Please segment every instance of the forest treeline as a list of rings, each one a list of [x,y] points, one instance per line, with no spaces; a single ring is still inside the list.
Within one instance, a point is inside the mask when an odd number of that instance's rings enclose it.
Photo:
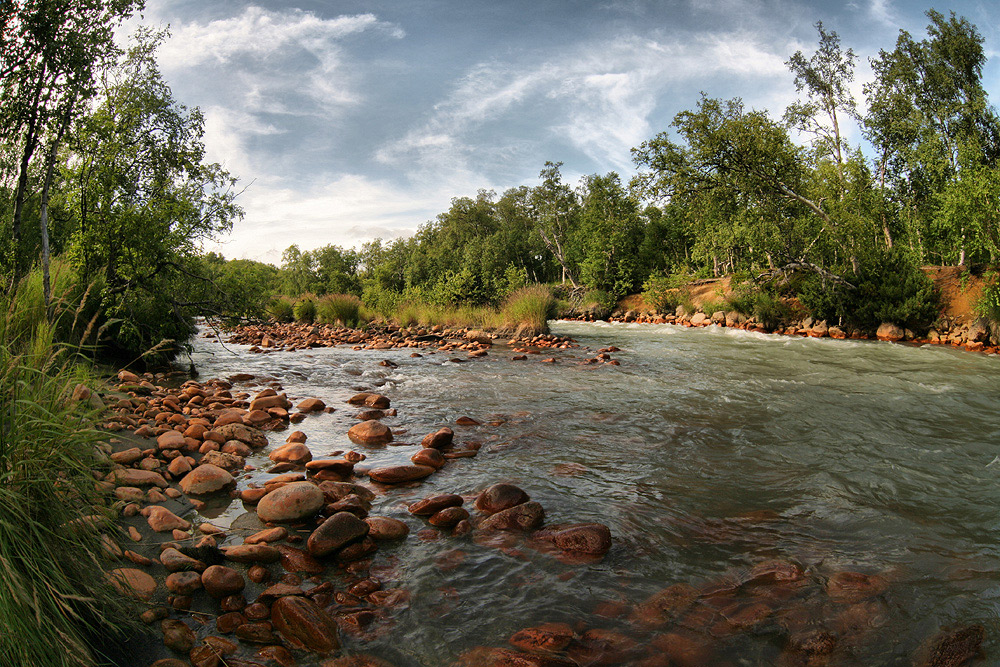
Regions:
[[[643,289],[654,296],[689,279],[734,274],[748,282],[749,303],[771,304],[778,295],[797,296],[811,315],[873,329],[883,320],[911,326],[928,325],[937,313],[933,290],[920,265],[964,265],[975,271],[997,263],[1000,250],[1000,121],[981,80],[986,58],[981,34],[967,19],[930,10],[926,36],[915,37],[901,30],[895,45],[870,60],[875,79],[863,87],[863,101],[851,94],[858,57],[819,22],[817,45],[812,53],[795,52],[786,63],[799,98],[780,117],[747,107],[738,99],[702,98],[675,118],[671,127],[631,151],[638,173],[627,183],[616,173],[586,176],[575,186],[563,180],[559,163],[546,162],[537,184],[453,199],[452,206],[409,238],[367,243],[355,250],[330,245],[313,251],[286,250],[280,269],[255,267],[270,283],[261,293],[350,292],[377,312],[388,313],[404,302],[495,304],[521,284],[534,282],[582,285],[606,302]],[[845,127],[860,127],[863,143],[848,142]],[[245,273],[248,263],[231,262],[232,272]],[[221,257],[208,260],[225,274]],[[997,313],[997,291],[988,292]]]
[[[983,85],[984,39],[967,19],[930,10],[924,36],[900,31],[896,43],[870,60],[874,76],[859,101],[851,94],[858,56],[819,22],[815,49],[791,54],[786,64],[798,98],[781,116],[747,107],[738,99],[702,97],[676,116],[670,128],[631,150],[637,174],[629,180],[614,172],[566,182],[559,162],[544,162],[537,184],[453,199],[452,205],[409,238],[371,241],[355,248],[286,249],[280,266],[201,252],[202,243],[226,233],[240,216],[235,177],[204,159],[203,117],[175,100],[156,66],[155,50],[165,35],[141,29],[126,48],[114,43],[113,28],[142,5],[138,0],[40,1],[3,7],[2,88],[1,267],[9,286],[47,265],[60,268],[60,280],[105,323],[110,347],[135,355],[164,339],[185,340],[193,314],[262,317],[274,295],[347,294],[359,297],[369,312],[389,317],[405,304],[496,306],[522,286],[536,283],[584,287],[590,300],[608,306],[623,295],[640,291],[660,296],[687,280],[733,273],[743,285],[741,303],[746,309],[763,308],[785,296],[795,296],[813,316],[870,328],[884,320],[915,327],[928,324],[938,313],[930,283],[918,267],[927,264],[965,265],[972,270],[997,264],[1000,253],[1000,121]],[[860,128],[860,142],[847,141],[848,126]],[[986,292],[999,316],[998,288]]]

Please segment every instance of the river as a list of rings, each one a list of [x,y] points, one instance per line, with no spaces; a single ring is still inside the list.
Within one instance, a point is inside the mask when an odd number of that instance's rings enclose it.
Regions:
[[[501,345],[484,358],[453,364],[454,353],[330,349],[253,355],[243,347],[196,338],[192,357],[202,379],[244,372],[258,376],[247,391],[276,380],[292,399],[318,396],[337,410],[300,423],[316,458],[346,448],[364,452],[370,463],[407,462],[414,447],[358,448],[345,436],[356,410],[343,402],[357,390],[377,390],[389,396],[400,414],[385,423],[405,431],[396,441],[412,442],[443,425],[453,425],[457,440],[482,442],[479,457],[455,460],[418,486],[393,489],[377,498],[371,513],[401,518],[412,528],[406,541],[379,549],[374,571],[390,585],[410,590],[410,606],[392,616],[392,630],[367,643],[345,636],[347,649],[381,656],[400,666],[444,666],[474,645],[503,646],[516,630],[546,622],[615,630],[635,640],[637,663],[655,637],[672,629],[636,626],[632,607],[671,584],[687,583],[706,591],[769,559],[789,560],[804,568],[808,584],[788,595],[767,597],[768,618],[740,632],[718,624],[719,613],[752,600],[745,591],[708,598],[705,627],[684,630],[712,647],[713,664],[779,665],[790,633],[812,628],[827,631],[837,641],[829,665],[909,665],[916,650],[942,629],[975,623],[987,626],[986,654],[996,663],[1000,569],[1000,359],[940,347],[774,336],[715,327],[692,329],[666,325],[555,323],[552,330],[593,349],[555,351],[556,363],[541,363],[538,355],[516,363]],[[609,525],[615,541],[611,551],[599,564],[567,563],[524,545],[504,550],[480,541],[428,532],[425,522],[406,513],[405,504],[435,493],[472,494],[497,481],[514,482],[544,506],[548,523],[594,521]],[[884,593],[853,606],[829,599],[823,583],[842,570],[878,575],[889,583]],[[598,347],[616,345],[621,366],[582,363]],[[246,510],[238,502],[204,513],[223,527]],[[463,414],[485,423],[481,427],[454,426]],[[266,455],[248,461],[266,469]],[[272,433],[272,444],[284,443],[284,434]],[[240,481],[267,479],[260,471]],[[846,609],[864,618],[851,624]]]

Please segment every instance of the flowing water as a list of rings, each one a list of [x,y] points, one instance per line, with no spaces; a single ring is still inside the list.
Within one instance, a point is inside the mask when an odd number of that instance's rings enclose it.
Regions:
[[[399,665],[445,665],[476,645],[503,646],[518,629],[549,622],[615,630],[635,639],[641,659],[656,636],[680,628],[715,651],[710,664],[781,665],[789,635],[806,628],[826,628],[838,641],[829,665],[902,665],[939,630],[977,622],[987,627],[987,662],[1000,663],[1000,459],[1000,359],[938,347],[780,337],[719,328],[688,329],[666,325],[555,323],[552,329],[594,349],[615,344],[621,366],[581,364],[593,351],[578,349],[556,352],[557,364],[513,360],[503,346],[484,359],[452,364],[446,352],[410,358],[411,350],[364,351],[336,348],[252,356],[245,348],[197,339],[193,359],[203,379],[247,371],[258,376],[247,392],[276,379],[292,399],[316,396],[337,409],[299,424],[316,458],[347,448],[365,452],[369,463],[406,462],[416,447],[358,448],[345,437],[356,410],[343,402],[358,389],[375,389],[389,396],[400,414],[385,423],[406,430],[396,441],[419,442],[421,436],[466,415],[485,423],[477,427],[454,426],[457,440],[483,443],[479,457],[455,460],[416,487],[393,489],[377,498],[371,513],[403,518],[412,530],[405,542],[379,548],[373,572],[391,586],[410,590],[410,606],[393,614],[388,631],[367,642],[345,637],[347,650],[381,655]],[[522,544],[506,548],[428,531],[424,521],[405,512],[405,504],[436,493],[472,494],[497,481],[516,483],[544,506],[548,523],[596,521],[610,526],[615,543],[599,563],[570,563]],[[673,583],[686,583],[708,591],[760,562],[775,558],[795,562],[806,570],[809,584],[791,594],[727,592],[699,603],[705,613],[652,631],[634,623],[633,606]],[[842,570],[882,575],[890,584],[885,592],[858,605],[838,604],[826,595],[822,582]],[[726,605],[743,605],[751,594],[767,601],[768,618],[751,628],[735,630],[712,616]],[[247,510],[238,502],[205,515],[223,526]],[[266,456],[250,460],[266,469]],[[377,364],[392,359],[397,369]]]

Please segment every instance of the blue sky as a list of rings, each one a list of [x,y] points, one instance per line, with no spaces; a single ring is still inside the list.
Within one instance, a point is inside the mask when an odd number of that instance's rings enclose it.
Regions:
[[[209,160],[221,162],[248,186],[239,200],[247,215],[220,244],[207,247],[227,256],[280,263],[281,251],[294,242],[306,250],[330,243],[351,247],[371,238],[405,236],[449,207],[450,198],[535,183],[545,160],[563,161],[563,175],[574,184],[581,175],[612,171],[631,175],[630,148],[666,129],[676,112],[695,106],[700,91],[722,98],[741,97],[747,105],[780,114],[796,93],[784,63],[796,49],[810,54],[817,40],[813,24],[819,20],[859,54],[855,96],[870,77],[868,58],[893,47],[900,28],[923,39],[928,7],[968,17],[983,34],[990,59],[984,76],[988,92],[1000,95],[997,2],[973,1],[929,4],[890,0],[859,0],[842,3],[813,0],[377,0],[369,2],[304,0],[148,0],[142,23],[170,27],[171,37],[158,53],[161,67],[179,102],[204,110]],[[849,137],[857,144],[861,137],[853,127]]]

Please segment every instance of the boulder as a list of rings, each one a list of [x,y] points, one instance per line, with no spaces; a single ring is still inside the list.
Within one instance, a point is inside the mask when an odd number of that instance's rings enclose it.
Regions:
[[[481,512],[488,515],[496,513],[526,502],[530,500],[529,495],[520,488],[510,484],[500,483],[489,487],[478,496],[474,506]]]
[[[154,471],[150,471],[130,468],[123,468],[112,471],[106,479],[113,482],[118,486],[135,487],[156,486],[160,488],[166,488],[168,484],[161,474]]]
[[[514,647],[533,653],[546,653],[563,651],[570,643],[574,637],[573,629],[566,623],[546,623],[536,627],[526,628],[514,634],[509,641]]]
[[[440,494],[423,499],[409,506],[408,511],[412,514],[420,516],[430,516],[446,508],[460,506],[464,503],[464,499],[460,496],[456,494]]]
[[[293,482],[269,492],[260,500],[257,506],[258,517],[264,522],[290,522],[299,521],[314,516],[325,504],[324,494],[319,487],[310,482]]]
[[[224,547],[221,551],[226,559],[234,562],[255,564],[256,563],[274,563],[281,559],[281,553],[274,547],[264,544],[244,544],[228,547]]]
[[[232,452],[213,451],[205,452],[200,461],[202,465],[211,465],[230,472],[236,471],[242,469],[245,464],[245,460],[243,456]]]
[[[185,494],[192,495],[208,494],[225,489],[233,485],[235,481],[231,474],[222,468],[215,465],[203,463],[183,477],[179,484],[181,489]]]
[[[281,446],[270,453],[269,459],[275,462],[279,462],[290,463],[296,465],[303,465],[312,460],[312,452],[305,444],[292,442]]]
[[[429,448],[425,448],[418,451],[411,456],[411,462],[417,465],[423,465],[432,467],[438,469],[444,466],[446,462],[444,455],[438,449]]]
[[[147,518],[147,522],[152,530],[156,532],[166,532],[176,530],[188,530],[191,524],[164,507],[156,505],[152,505],[143,511]]]
[[[245,586],[244,576],[236,570],[226,566],[218,565],[213,565],[206,568],[201,575],[201,585],[210,596],[219,599],[241,592]]]
[[[842,571],[836,573],[829,578],[826,585],[827,594],[834,600],[843,603],[852,603],[881,594],[888,588],[888,581],[880,575],[871,575],[849,571]]]
[[[392,540],[403,539],[409,532],[409,528],[406,523],[400,520],[388,517],[376,516],[370,516],[363,520],[369,527],[368,536],[377,541]]]
[[[315,557],[323,557],[368,534],[369,530],[369,525],[350,512],[337,512],[324,521],[310,536],[307,541],[307,548],[310,554]]]
[[[133,568],[120,568],[109,571],[107,575],[110,581],[123,595],[127,595],[143,601],[149,601],[153,596],[157,587],[156,580],[146,572]]]
[[[392,432],[389,427],[376,420],[368,420],[354,425],[348,430],[348,437],[357,444],[368,445],[376,445],[388,443],[393,440]]]
[[[540,504],[532,500],[497,512],[489,516],[481,522],[479,527],[484,530],[521,531],[533,531],[540,527],[544,520],[544,510]]]
[[[397,465],[384,467],[376,468],[369,471],[369,478],[374,481],[386,484],[394,484],[417,480],[428,476],[434,472],[435,468],[429,466],[419,465]]]
[[[448,507],[437,512],[428,518],[428,522],[432,525],[439,528],[451,528],[460,522],[469,518],[469,512],[465,509],[461,507]]]
[[[300,412],[305,413],[318,412],[325,409],[326,405],[323,401],[317,398],[307,398],[299,403],[295,408]]]
[[[379,409],[386,409],[390,407],[391,402],[386,396],[378,394],[366,392],[362,392],[353,396],[347,401],[354,405],[363,405],[367,407]]]
[[[605,555],[611,548],[611,533],[607,526],[597,523],[579,523],[577,524],[566,524],[549,527],[537,532],[534,537],[551,542],[561,550],[577,554],[594,555]]]
[[[428,448],[443,449],[451,446],[453,442],[454,432],[450,427],[444,427],[435,432],[427,435],[421,441],[421,447]]]
[[[259,429],[239,423],[229,423],[215,429],[221,434],[225,441],[232,440],[238,440],[254,448],[261,448],[268,444],[267,436]]]
[[[904,330],[900,327],[894,324],[888,323],[882,323],[878,328],[876,334],[877,340],[897,342],[903,339],[905,334]]]
[[[339,649],[338,628],[334,619],[309,598],[298,596],[284,596],[275,601],[271,608],[271,623],[291,648],[323,654],[330,653]]]
[[[183,434],[177,431],[170,430],[163,433],[157,437],[157,448],[160,450],[170,450],[183,449],[186,443]]]

